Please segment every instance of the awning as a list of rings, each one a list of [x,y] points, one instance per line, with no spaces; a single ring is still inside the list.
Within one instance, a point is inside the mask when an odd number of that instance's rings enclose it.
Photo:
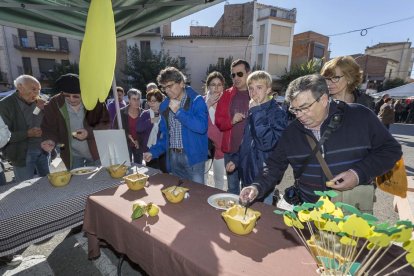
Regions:
[[[7,26],[26,29],[32,31],[64,36],[82,40],[84,33],[88,9],[91,1],[83,0],[2,0],[0,3],[0,24]],[[216,4],[224,1],[222,0],[112,0],[113,9],[115,18],[117,40],[123,40],[160,26],[165,23],[173,21]]]

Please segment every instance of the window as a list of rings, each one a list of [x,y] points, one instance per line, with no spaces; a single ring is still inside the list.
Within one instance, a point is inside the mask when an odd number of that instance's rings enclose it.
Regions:
[[[272,24],[271,30],[271,34],[270,43],[274,45],[278,45],[288,47],[290,46],[291,36],[291,29],[292,28],[283,26],[275,25]]]
[[[186,58],[184,57],[178,57],[179,61],[179,65],[180,69],[181,69],[185,68],[186,64]]]
[[[264,39],[265,33],[265,25],[263,24],[264,25],[260,25],[259,36],[259,45],[263,45],[265,42],[265,37]]]
[[[48,78],[49,74],[54,71],[55,61],[54,59],[45,59],[39,58],[38,60],[39,66],[39,70],[41,74],[41,78],[43,79]]]
[[[261,70],[263,69],[263,54],[261,53],[262,54],[258,54],[257,61],[257,66],[258,68],[256,69]]]
[[[32,75],[32,70],[31,59],[28,57],[24,57],[22,58],[23,68],[23,73],[25,74]]]
[[[67,39],[63,37],[59,37],[59,40],[60,50],[65,51],[69,51],[68,44],[68,43]]]
[[[322,45],[316,43],[314,44],[314,48],[313,57],[315,58],[322,59],[324,57],[325,51],[325,47]]]
[[[268,72],[272,75],[276,75],[280,76],[285,74],[288,64],[288,56],[286,55],[269,54],[269,59]]]
[[[148,52],[152,51],[151,50],[151,48],[150,41],[140,41],[140,45],[141,53]]]
[[[44,34],[42,33],[37,33],[36,31],[35,35],[36,47],[42,49],[46,49],[53,48],[53,39],[51,35]]]
[[[29,47],[29,43],[26,30],[20,29],[18,29],[18,33],[20,44],[20,46],[25,48]]]

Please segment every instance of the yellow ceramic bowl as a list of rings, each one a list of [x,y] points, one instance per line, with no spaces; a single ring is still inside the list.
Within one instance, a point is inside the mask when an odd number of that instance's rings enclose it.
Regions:
[[[190,189],[182,187],[171,186],[162,190],[163,193],[169,202],[173,203],[177,203],[181,202],[184,199],[185,193]]]
[[[136,191],[139,190],[143,189],[145,187],[147,180],[149,176],[144,174],[136,173],[135,174],[131,174],[124,177],[123,178],[125,181],[129,189]]]
[[[128,169],[128,166],[124,165],[119,166],[119,164],[117,165],[112,165],[108,167],[107,168],[108,171],[111,176],[111,177],[115,178],[119,178],[124,177]]]
[[[60,172],[56,172],[48,174],[48,177],[49,181],[53,186],[58,187],[62,187],[68,184],[70,181],[72,175],[70,172],[66,171],[62,171]]]
[[[236,234],[241,235],[245,235],[250,233],[253,229],[256,224],[257,219],[260,217],[261,213],[248,208],[247,212],[244,218],[245,208],[239,205],[234,205],[227,210],[221,213],[230,231]]]

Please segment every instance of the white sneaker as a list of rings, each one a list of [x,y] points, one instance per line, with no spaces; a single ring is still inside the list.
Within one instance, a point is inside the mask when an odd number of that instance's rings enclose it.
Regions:
[[[23,256],[21,255],[12,255],[14,256],[10,256],[10,260],[6,263],[8,267],[9,266],[17,266],[21,264],[23,260]]]

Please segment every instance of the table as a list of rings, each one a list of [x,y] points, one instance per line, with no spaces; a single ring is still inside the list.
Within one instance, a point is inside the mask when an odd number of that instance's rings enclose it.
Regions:
[[[119,185],[122,180],[111,178],[105,169],[101,168],[100,170],[92,174],[82,175],[73,175],[69,184],[64,187],[58,188],[52,186],[46,177],[33,179],[16,184],[9,184],[0,186],[0,257],[12,254],[32,244],[43,240],[55,235],[60,232],[77,226],[82,224],[86,200],[89,195],[102,190]],[[161,171],[137,165],[138,171],[153,175]]]
[[[91,259],[100,257],[99,239],[104,240],[120,253],[128,256],[130,260],[138,264],[150,275],[266,275],[316,275],[315,261],[301,244],[294,231],[286,227],[281,219],[273,213],[274,207],[255,202],[252,208],[261,212],[262,216],[258,222],[253,232],[246,236],[239,236],[230,232],[221,216],[221,211],[210,206],[207,202],[207,197],[220,191],[211,187],[187,181],[182,186],[189,188],[190,197],[178,204],[168,203],[159,190],[178,183],[178,178],[165,174],[159,174],[149,178],[149,186],[139,191],[131,191],[124,185],[104,190],[90,196],[87,201],[83,228],[88,238],[88,254]],[[132,203],[138,199],[154,203],[160,206],[160,214],[156,217],[142,217],[132,222],[130,217],[132,213]]]

